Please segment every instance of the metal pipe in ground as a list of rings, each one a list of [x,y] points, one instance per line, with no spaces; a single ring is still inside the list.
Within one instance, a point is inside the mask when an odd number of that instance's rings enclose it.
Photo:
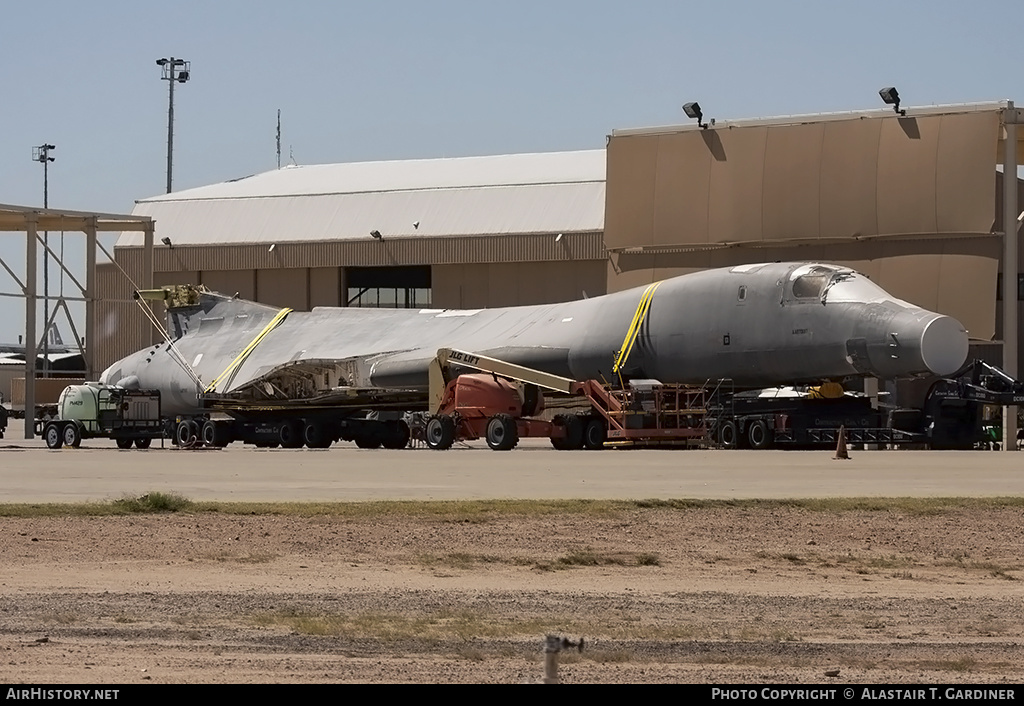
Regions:
[[[544,661],[545,675],[541,683],[546,684],[559,684],[558,674],[559,654],[563,651],[570,648],[575,648],[581,653],[584,648],[584,639],[582,638],[577,642],[571,641],[567,638],[552,634],[548,634],[545,639],[544,654]]]

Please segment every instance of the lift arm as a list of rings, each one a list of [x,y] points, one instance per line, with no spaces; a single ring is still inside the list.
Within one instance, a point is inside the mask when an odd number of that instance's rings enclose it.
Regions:
[[[441,403],[445,387],[450,380],[450,367],[454,364],[482,371],[565,394],[575,394],[580,384],[573,380],[478,354],[449,348],[441,348],[429,368],[429,384],[431,409],[438,409]]]

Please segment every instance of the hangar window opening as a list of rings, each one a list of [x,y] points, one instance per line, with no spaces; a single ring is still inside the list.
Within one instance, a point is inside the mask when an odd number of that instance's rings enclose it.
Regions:
[[[383,308],[422,308],[431,306],[431,266],[403,266],[401,267],[355,267],[347,269],[347,306],[354,307]]]

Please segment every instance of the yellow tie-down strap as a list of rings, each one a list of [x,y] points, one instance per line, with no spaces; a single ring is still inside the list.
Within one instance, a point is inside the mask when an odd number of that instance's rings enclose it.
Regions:
[[[218,383],[227,378],[238,368],[267,334],[282,322],[289,313],[293,311],[291,308],[284,308],[279,312],[217,378],[215,378],[205,390],[206,393],[215,392]]]
[[[660,281],[648,286],[642,296],[624,340],[613,368],[613,373],[617,374],[627,361],[633,346],[648,312],[654,294],[661,283]]]

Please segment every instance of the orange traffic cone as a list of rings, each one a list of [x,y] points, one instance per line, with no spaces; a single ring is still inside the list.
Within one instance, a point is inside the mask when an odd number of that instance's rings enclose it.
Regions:
[[[845,430],[845,426],[841,426],[839,430],[836,452],[834,459],[839,459],[848,460],[850,457],[847,448]]]

